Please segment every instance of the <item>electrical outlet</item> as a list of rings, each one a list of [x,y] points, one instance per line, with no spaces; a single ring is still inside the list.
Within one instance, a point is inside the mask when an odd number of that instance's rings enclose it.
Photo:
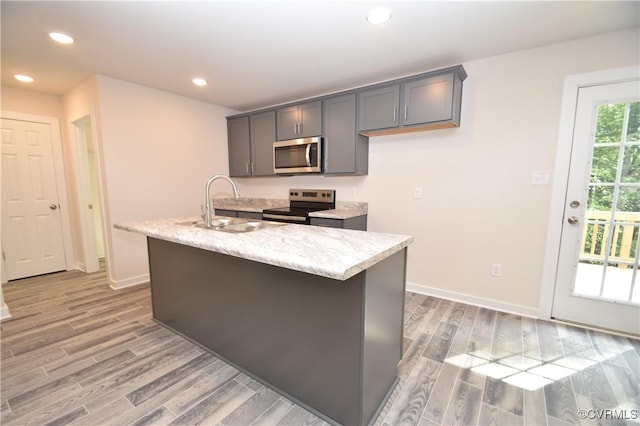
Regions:
[[[491,276],[495,277],[499,277],[502,276],[502,264],[499,264],[495,263],[491,265]]]
[[[420,187],[415,187],[414,192],[414,197],[415,199],[419,199],[422,198],[422,188]]]

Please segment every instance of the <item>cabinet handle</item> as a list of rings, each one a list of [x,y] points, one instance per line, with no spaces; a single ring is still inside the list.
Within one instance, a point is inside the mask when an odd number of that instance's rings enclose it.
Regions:
[[[249,163],[246,163],[246,172],[249,173],[250,173],[249,167]]]
[[[394,123],[397,122],[397,107],[394,106],[393,111],[393,121]]]
[[[302,130],[302,124],[300,121],[298,124],[298,135],[301,135],[303,131]]]
[[[253,174],[255,170],[254,163],[255,162],[251,162],[251,173]]]
[[[404,120],[406,123],[407,119],[408,111],[408,107],[405,103],[404,110]]]
[[[294,134],[297,135],[298,135],[298,123],[295,123],[294,128]]]

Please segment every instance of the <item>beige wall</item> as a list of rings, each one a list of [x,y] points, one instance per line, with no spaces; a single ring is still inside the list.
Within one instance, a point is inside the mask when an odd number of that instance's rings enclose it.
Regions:
[[[114,223],[155,218],[197,215],[204,198],[204,186],[209,175],[228,172],[226,129],[226,117],[232,111],[217,106],[99,75],[98,84],[102,158],[108,207],[106,219],[108,229],[107,246],[113,273],[111,278],[114,286],[120,287],[146,280],[148,276],[148,262],[145,237],[113,229]]]
[[[63,113],[62,98],[59,96],[50,95],[24,89],[2,86],[1,91],[1,104],[2,110],[38,115],[61,118]]]
[[[80,218],[82,213],[79,198],[79,179],[78,167],[79,155],[77,147],[78,141],[75,140],[73,122],[90,116],[92,126],[96,128],[99,135],[100,125],[100,119],[97,107],[98,102],[97,79],[93,76],[70,91],[63,96],[63,120],[67,144],[66,153],[68,161],[66,169],[66,178],[72,206],[71,212],[72,216],[74,244],[77,261],[79,265],[87,265],[87,260],[84,255],[82,235],[82,227]],[[108,273],[111,277],[112,271],[108,264]]]
[[[553,171],[558,134],[563,81],[565,75],[639,64],[639,36],[638,29],[463,63],[469,77],[464,81],[461,128],[370,138],[370,174],[365,177],[304,177],[237,179],[243,196],[286,197],[288,187],[336,187],[338,200],[369,201],[369,230],[414,235],[416,242],[409,247],[408,281],[429,292],[531,315],[537,314],[541,286],[545,243],[552,185],[530,185],[533,170]],[[503,264],[503,274],[501,278],[490,277],[491,263]],[[413,199],[414,187],[423,187],[423,199]]]

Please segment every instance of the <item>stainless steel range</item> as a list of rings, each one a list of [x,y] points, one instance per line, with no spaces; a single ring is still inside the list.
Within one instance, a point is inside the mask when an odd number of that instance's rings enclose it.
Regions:
[[[289,207],[276,208],[263,210],[262,219],[266,220],[290,223],[306,224],[310,223],[309,213],[316,211],[335,209],[335,190],[327,189],[289,189]]]

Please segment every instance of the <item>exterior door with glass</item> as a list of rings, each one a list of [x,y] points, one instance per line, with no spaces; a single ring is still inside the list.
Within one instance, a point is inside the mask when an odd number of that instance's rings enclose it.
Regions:
[[[582,87],[578,92],[572,147],[552,314],[554,318],[640,335],[640,287],[637,276],[639,256],[640,206],[640,88],[638,80]]]

